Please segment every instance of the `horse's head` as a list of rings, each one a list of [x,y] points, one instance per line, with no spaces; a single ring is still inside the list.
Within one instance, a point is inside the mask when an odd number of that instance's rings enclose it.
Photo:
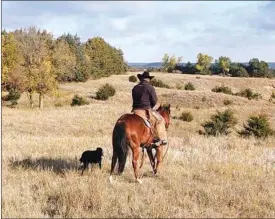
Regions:
[[[171,114],[170,108],[170,104],[166,105],[162,105],[162,103],[157,110],[164,119],[165,121],[165,126],[166,130],[167,130],[170,124],[170,112]]]

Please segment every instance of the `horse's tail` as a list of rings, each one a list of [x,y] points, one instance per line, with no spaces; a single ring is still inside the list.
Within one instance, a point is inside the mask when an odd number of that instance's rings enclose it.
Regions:
[[[127,140],[125,127],[125,123],[119,123],[115,125],[113,133],[113,147],[114,153],[118,159],[119,165],[118,172],[121,173],[124,171],[125,166],[127,158],[128,150],[128,144]]]

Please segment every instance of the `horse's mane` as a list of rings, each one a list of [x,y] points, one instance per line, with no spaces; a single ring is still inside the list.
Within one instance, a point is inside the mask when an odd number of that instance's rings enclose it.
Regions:
[[[163,105],[161,104],[158,109],[158,111],[165,111],[169,113],[170,115],[170,104],[165,104]]]

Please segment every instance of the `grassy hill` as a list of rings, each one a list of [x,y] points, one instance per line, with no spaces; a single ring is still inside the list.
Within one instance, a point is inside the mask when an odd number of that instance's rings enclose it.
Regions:
[[[177,117],[184,111],[190,111],[194,117],[193,122],[185,122],[174,118],[168,131],[169,147],[167,155],[161,165],[159,175],[154,177],[147,157],[141,170],[143,185],[135,183],[131,161],[131,154],[128,158],[124,175],[114,177],[114,184],[110,184],[108,180],[112,152],[111,137],[115,122],[122,114],[131,111],[131,89],[135,84],[128,81],[128,76],[134,73],[126,75],[115,75],[97,80],[90,80],[84,83],[71,83],[61,84],[58,92],[53,96],[45,97],[45,110],[28,109],[28,100],[26,94],[22,96],[16,109],[2,107],[2,217],[76,217],[80,218],[119,217],[158,217],[162,218],[175,217],[275,217],[275,186],[274,182],[275,168],[275,137],[259,140],[255,138],[242,139],[234,132],[228,136],[210,137],[201,136],[196,132],[203,127],[199,126],[218,110],[232,109],[238,119],[237,130],[241,129],[243,124],[250,115],[255,115],[263,112],[269,115],[271,125],[275,130],[275,104],[268,102],[275,85],[275,80],[259,78],[232,78],[213,76],[200,76],[158,73],[152,74],[174,88],[156,88],[161,103],[172,103],[172,117]],[[93,166],[91,171],[80,175],[78,160],[82,151],[102,147],[104,151],[103,169],[99,171],[98,166]],[[227,85],[235,92],[248,87],[261,94],[263,98],[258,101],[211,91],[216,85]],[[116,95],[105,102],[92,98],[99,87],[106,83],[113,85],[116,89]],[[72,108],[70,104],[75,93],[86,97],[91,104]],[[192,81],[196,89],[195,91],[177,90],[176,86],[185,84]],[[224,106],[224,99],[232,100],[232,105]]]

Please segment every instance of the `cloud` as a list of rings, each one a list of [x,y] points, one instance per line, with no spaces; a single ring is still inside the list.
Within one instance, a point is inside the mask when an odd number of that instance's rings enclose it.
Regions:
[[[269,31],[273,32],[274,35],[275,31],[275,2],[268,2],[262,6],[259,13],[254,18],[252,21],[252,26],[262,31]]]
[[[183,61],[195,61],[197,53],[201,52],[209,54],[216,58],[222,55],[230,56],[232,60],[241,61],[246,61],[254,57],[268,61],[275,61],[274,52],[275,41],[274,37],[275,23],[275,2],[243,2],[235,1],[231,2],[185,1],[170,2],[142,1],[135,2],[131,1],[111,2],[103,1],[99,2],[93,1],[44,2],[46,1],[37,2],[33,1],[25,2],[4,1],[2,5],[3,19],[2,27],[8,30],[34,25],[53,33],[55,37],[68,32],[73,34],[77,33],[83,41],[94,36],[101,36],[109,43],[123,50],[126,60],[130,62],[143,62],[160,61],[164,53],[173,54],[183,57]]]

